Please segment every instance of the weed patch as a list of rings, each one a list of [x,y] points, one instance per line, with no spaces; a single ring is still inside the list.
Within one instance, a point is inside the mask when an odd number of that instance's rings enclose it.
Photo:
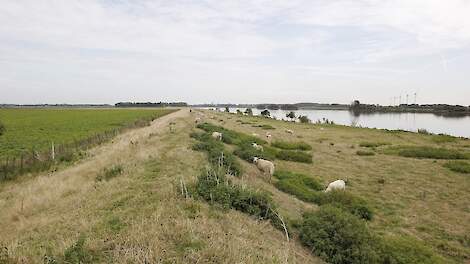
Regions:
[[[256,143],[262,145],[266,144],[267,142],[266,141],[253,136],[248,135],[231,130],[226,129],[220,126],[218,126],[208,123],[202,123],[204,124],[199,124],[197,127],[209,133],[215,132],[219,132],[223,134],[222,139],[223,142],[229,144],[236,145],[240,145],[246,143]]]
[[[331,205],[342,209],[358,217],[366,220],[370,220],[373,218],[373,214],[372,210],[365,200],[348,192],[344,191],[332,191],[327,193],[323,193],[323,192],[316,196],[315,202],[320,205]]]
[[[299,199],[308,202],[313,202],[317,200],[318,193],[316,193],[324,188],[319,182],[312,178],[302,174],[297,173],[293,173],[285,171],[277,171],[273,176],[279,180],[275,184],[276,188],[284,192],[291,194],[295,196]]]
[[[64,251],[64,262],[67,263],[94,263],[94,261],[95,257],[93,256],[92,252],[85,247],[85,238],[84,236],[80,236],[76,242]]]
[[[463,153],[459,151],[450,149],[442,148],[438,148],[422,146],[410,146],[408,147],[400,147],[398,153],[399,156],[415,158],[419,158],[442,159],[466,159],[469,157]]]
[[[464,173],[470,173],[470,163],[462,161],[450,161],[446,163],[443,166],[455,172]]]
[[[310,145],[304,142],[294,142],[280,141],[276,141],[271,144],[272,146],[280,149],[289,150],[301,150],[305,151],[313,149],[312,148]]]
[[[304,163],[312,163],[312,156],[311,154],[299,151],[283,150],[281,151],[280,151],[276,154],[276,158],[279,159],[288,161],[292,161]]]

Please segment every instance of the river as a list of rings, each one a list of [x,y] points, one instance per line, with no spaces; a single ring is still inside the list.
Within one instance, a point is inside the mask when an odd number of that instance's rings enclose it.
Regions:
[[[296,110],[296,116],[305,115],[313,122],[325,118],[337,124],[351,126],[353,125],[363,127],[397,130],[398,129],[415,132],[419,129],[425,129],[429,132],[439,134],[439,133],[462,137],[470,138],[470,116],[458,117],[445,117],[427,113],[372,113],[356,115],[349,111],[345,110]],[[291,111],[283,110],[269,110],[272,116],[278,119],[287,119],[285,115]],[[253,115],[259,115],[262,110],[253,109]],[[237,108],[230,108],[230,112],[235,112]],[[245,111],[244,107],[239,110]]]

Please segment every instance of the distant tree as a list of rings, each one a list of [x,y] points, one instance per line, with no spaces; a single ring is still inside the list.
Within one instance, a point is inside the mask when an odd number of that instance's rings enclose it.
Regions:
[[[311,121],[305,114],[304,116],[300,116],[298,117],[300,122],[303,123],[310,123]]]
[[[251,108],[247,108],[245,111],[245,114],[250,115],[250,116],[253,115],[252,109]]]
[[[0,136],[4,133],[6,129],[5,128],[5,127],[1,121],[0,122]]]
[[[286,117],[292,120],[296,118],[296,116],[294,112],[293,111],[289,112],[287,115],[286,113]]]
[[[266,117],[270,117],[270,114],[269,110],[265,109],[267,110],[263,110],[261,113],[262,116]]]
[[[244,113],[239,109],[237,109],[236,112],[238,115],[242,115]]]
[[[230,111],[228,107],[225,107],[225,112],[229,113]]]

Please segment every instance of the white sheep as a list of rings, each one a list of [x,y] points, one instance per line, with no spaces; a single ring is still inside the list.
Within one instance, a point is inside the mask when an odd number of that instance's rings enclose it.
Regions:
[[[263,146],[259,145],[256,143],[252,143],[252,147],[259,151],[262,151],[263,153],[264,149]]]
[[[286,131],[285,129],[286,133],[293,134],[294,132],[290,129],[286,129]]]
[[[253,159],[253,163],[256,164],[259,170],[266,174],[268,174],[269,180],[270,182],[273,174],[274,174],[275,168],[274,163],[270,161],[258,158],[259,157],[254,157]]]
[[[346,186],[346,185],[345,181],[341,180],[336,180],[336,181],[329,183],[328,187],[327,188],[324,192],[329,192],[333,190],[345,190]]]
[[[217,132],[213,132],[212,135],[212,137],[218,140],[222,140],[223,135],[221,134],[223,133]]]
[[[268,141],[270,141],[272,137],[272,135],[268,132],[266,132],[266,137]]]

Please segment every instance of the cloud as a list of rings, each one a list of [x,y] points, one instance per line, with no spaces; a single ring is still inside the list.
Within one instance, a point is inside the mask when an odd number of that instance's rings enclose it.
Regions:
[[[398,86],[397,79],[407,76],[410,85],[428,85],[429,78],[407,74],[441,65],[439,74],[464,74],[453,60],[446,61],[447,72],[442,71],[442,58],[452,58],[470,52],[470,2],[463,0],[362,0],[358,0],[227,1],[209,0],[205,1],[89,0],[18,0],[1,2],[0,8],[0,91],[4,100],[14,101],[43,100],[73,100],[74,96],[83,100],[112,101],[130,98],[158,97],[158,93],[169,98],[201,101],[212,96],[216,90],[224,89],[227,96],[218,96],[218,100],[246,101],[256,88],[258,97],[267,91],[283,94],[283,87],[297,91],[289,98],[281,95],[282,100],[299,100],[309,94],[307,87],[317,86],[315,93],[332,94],[324,98],[336,101],[349,101],[356,93],[348,92],[355,87],[373,87],[380,81],[390,82],[383,90],[393,90]],[[98,96],[93,97],[80,94],[82,88],[88,91],[103,90]],[[18,93],[8,92],[7,88],[24,91]],[[30,97],[25,93],[36,86]],[[228,89],[241,89],[242,92],[233,92]],[[162,90],[163,86],[170,87],[170,91]],[[52,89],[57,95],[48,95]]]

